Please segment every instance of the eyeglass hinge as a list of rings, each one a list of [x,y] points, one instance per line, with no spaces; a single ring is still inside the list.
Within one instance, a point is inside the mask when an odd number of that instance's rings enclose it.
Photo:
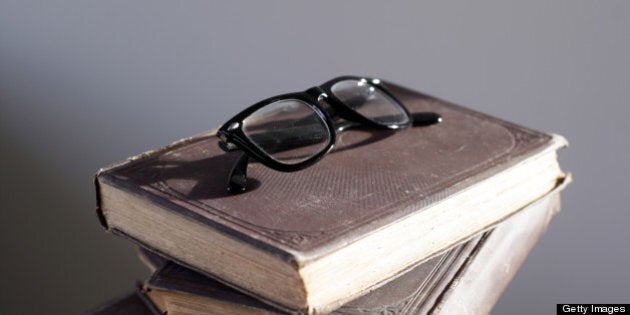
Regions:
[[[230,152],[238,150],[239,148],[233,143],[221,140],[221,141],[218,142],[219,147],[224,151],[226,152]]]
[[[328,96],[324,91],[324,90],[319,87],[313,87],[309,89],[305,92],[317,98],[317,101],[321,101],[323,99],[327,98]]]

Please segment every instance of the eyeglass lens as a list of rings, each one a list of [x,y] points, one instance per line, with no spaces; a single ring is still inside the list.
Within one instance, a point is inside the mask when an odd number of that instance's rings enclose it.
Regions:
[[[242,130],[252,143],[277,161],[286,164],[296,164],[304,161],[316,155],[325,149],[331,140],[331,135],[324,119],[309,105],[303,101],[295,99],[286,99],[274,102],[259,109],[243,120]]]
[[[409,117],[398,103],[385,93],[365,80],[348,79],[337,82],[330,88],[335,96],[347,106],[354,110],[363,116],[377,123],[385,125],[398,124],[405,124],[409,122]]]

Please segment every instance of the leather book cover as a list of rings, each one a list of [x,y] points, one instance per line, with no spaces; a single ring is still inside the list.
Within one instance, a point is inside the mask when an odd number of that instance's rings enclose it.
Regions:
[[[133,292],[107,302],[100,306],[83,314],[87,315],[158,315],[162,313],[156,309],[152,303],[139,289]]]
[[[412,112],[430,111],[439,113],[444,121],[432,126],[411,128],[397,132],[366,130],[349,130],[338,135],[336,147],[323,159],[313,166],[297,172],[285,173],[276,171],[254,162],[248,167],[249,189],[244,194],[230,195],[226,190],[228,175],[236,156],[220,151],[215,134],[208,132],[138,156],[100,171],[96,177],[98,213],[104,227],[189,267],[213,276],[228,284],[278,306],[310,313],[336,307],[361,294],[360,281],[377,286],[395,273],[418,261],[421,257],[404,257],[392,262],[396,266],[386,269],[376,264],[386,262],[370,259],[375,265],[354,271],[366,273],[337,284],[337,289],[347,291],[337,296],[325,296],[325,290],[314,288],[328,283],[318,270],[338,253],[359,257],[350,250],[375,257],[403,255],[410,253],[367,244],[377,232],[394,233],[398,225],[436,205],[471,191],[474,186],[526,163],[542,152],[553,152],[565,144],[563,139],[523,127],[389,83],[387,87]],[[565,175],[558,169],[544,174],[544,185],[530,185],[533,189],[520,188],[533,195],[517,202],[499,216],[484,217],[484,221],[444,219],[461,225],[445,229],[454,232],[476,221],[475,231],[449,237],[430,234],[415,235],[404,233],[419,242],[443,244],[442,250],[487,228],[552,189]],[[208,250],[183,237],[176,241],[178,234],[202,228],[213,232],[212,237],[198,237],[199,241],[208,240],[205,246],[225,242],[222,248],[245,248],[243,252],[226,255],[224,250],[217,249],[212,261],[194,255]],[[151,218],[153,209],[168,217],[140,222],[129,219],[130,227],[110,226],[113,215],[126,220],[136,212],[143,212],[142,216]],[[245,276],[239,273],[260,266],[262,261],[267,265],[287,264],[284,269],[261,276],[254,272]],[[283,292],[270,292],[264,285],[282,283]],[[477,202],[476,210],[491,210],[491,203]],[[500,187],[501,183],[488,186],[500,193],[515,186]],[[185,221],[188,227],[164,226],[177,220]],[[321,281],[310,288],[305,274],[312,274],[307,278]],[[370,272],[370,268],[390,271],[382,275]],[[439,226],[427,227],[427,231],[442,231]],[[156,236],[146,236],[151,229],[158,231]],[[525,194],[513,193],[514,199]],[[456,213],[472,213],[465,209]],[[125,193],[118,201],[118,192]],[[234,266],[237,270],[223,270]]]
[[[137,248],[137,253],[138,257],[143,264],[152,272],[158,270],[168,263],[169,260],[143,247],[139,246]]]
[[[560,197],[559,188],[488,231],[433,258],[410,269],[385,285],[350,302],[330,314],[337,315],[349,315],[388,314],[395,315],[436,314],[488,314],[533,247],[546,229],[554,215],[560,211]],[[205,303],[223,303],[249,307],[253,314],[258,314],[262,311],[271,314],[286,314],[281,310],[274,308],[202,274],[172,262],[166,262],[148,279],[144,290],[182,293],[205,298]],[[162,302],[165,308],[161,311],[168,312],[169,302]],[[197,313],[204,309],[198,306]],[[143,254],[151,256],[150,251]]]

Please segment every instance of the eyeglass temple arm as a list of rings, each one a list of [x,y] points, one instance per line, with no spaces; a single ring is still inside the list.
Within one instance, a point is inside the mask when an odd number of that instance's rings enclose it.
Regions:
[[[227,189],[229,193],[239,193],[244,192],[247,188],[247,170],[249,159],[245,152],[242,152],[229,173]]]
[[[438,123],[442,122],[442,117],[440,114],[433,112],[417,112],[411,114],[412,126],[427,126]],[[348,129],[362,126],[360,123],[347,120],[343,120],[345,121],[337,122],[335,128],[337,132],[340,132]]]
[[[417,112],[411,114],[412,121],[412,125],[415,126],[426,126],[442,122],[443,119],[441,115],[437,113],[433,112]]]
[[[239,193],[244,192],[247,188],[247,169],[249,161],[249,157],[245,152],[241,152],[239,157],[233,166],[229,174],[228,185],[228,193]],[[426,126],[441,122],[443,118],[439,114],[432,112],[418,112],[412,114],[413,126]],[[361,125],[358,123],[350,121],[342,121],[336,128],[338,132]],[[222,141],[218,144],[227,152],[239,150],[234,144],[230,145]]]
[[[442,116],[434,112],[418,112],[411,114],[412,126],[426,126],[441,122]],[[267,137],[275,137],[284,136],[283,139],[288,135],[293,135],[301,133],[299,132],[305,133],[302,126],[312,121],[310,118],[305,118],[293,123],[293,127],[289,130],[276,130],[272,132],[278,135],[271,135],[267,134]],[[337,132],[340,132],[350,128],[359,127],[363,124],[356,122],[338,116],[331,115],[335,123],[335,128]],[[221,147],[227,152],[239,149],[233,145],[229,147],[224,143],[225,147]],[[262,125],[258,127],[266,127]],[[382,117],[386,119],[389,117]],[[269,123],[271,126],[273,123]]]

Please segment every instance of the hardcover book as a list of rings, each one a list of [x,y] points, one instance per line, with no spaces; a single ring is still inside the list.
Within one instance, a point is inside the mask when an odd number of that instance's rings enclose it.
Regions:
[[[165,265],[170,262],[167,258],[162,257],[143,247],[137,247],[137,255],[140,260],[144,265],[148,267],[151,272],[154,272],[160,269]]]
[[[414,314],[485,314],[489,312],[529,252],[545,230],[553,216],[560,211],[560,199],[558,190],[542,198],[496,226],[480,235],[404,272],[400,276],[383,286],[363,296],[348,303],[330,314],[337,315],[348,315],[389,314],[393,315]],[[159,262],[158,268],[145,284],[145,292],[163,313],[196,315],[209,314],[281,314],[285,313],[190,269],[161,259],[143,249],[140,254],[153,270],[156,266],[154,262]]]
[[[162,314],[162,312],[158,310],[145,294],[138,290],[110,301],[94,309],[83,313],[86,315],[155,315]]]
[[[480,233],[557,187],[565,177],[557,162],[556,150],[566,144],[563,138],[542,133],[473,111],[390,83],[386,87],[412,112],[430,111],[442,115],[443,123],[398,131],[350,130],[339,134],[335,149],[317,164],[298,172],[286,173],[275,171],[257,163],[250,163],[248,191],[234,195],[226,192],[227,177],[236,157],[219,149],[214,132],[205,133],[141,155],[99,171],[96,177],[98,213],[105,228],[190,268],[201,272],[284,311],[298,313],[327,313],[384,284],[404,270]]]

